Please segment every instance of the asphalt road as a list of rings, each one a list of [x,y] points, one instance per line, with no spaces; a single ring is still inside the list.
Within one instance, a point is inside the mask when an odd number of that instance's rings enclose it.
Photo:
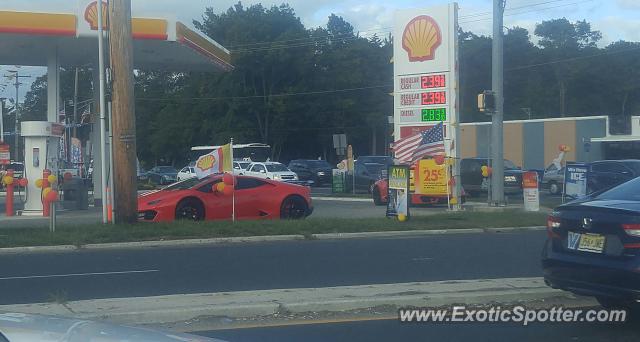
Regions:
[[[219,245],[177,248],[160,248],[129,250],[89,250],[72,252],[0,255],[0,304],[40,302],[55,298],[69,300],[117,297],[148,296],[174,294],[288,288],[318,287],[444,280],[541,276],[539,258],[545,235],[543,231],[512,233],[457,234],[407,238],[297,241]]]
[[[506,341],[533,342],[546,341],[550,342],[559,341],[600,341],[634,342],[640,340],[640,323],[630,322],[625,324],[563,323],[539,323],[526,326],[502,323],[468,324],[401,323],[394,320],[384,320],[380,321],[366,321],[326,324],[297,325],[273,327],[209,331],[196,333],[203,336],[213,337],[231,341],[287,342],[292,341],[321,342],[330,341],[334,342],[381,341],[466,341],[481,342]]]

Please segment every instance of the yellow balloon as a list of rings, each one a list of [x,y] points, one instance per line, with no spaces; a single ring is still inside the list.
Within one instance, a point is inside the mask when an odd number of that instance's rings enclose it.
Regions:
[[[216,190],[219,192],[223,192],[225,187],[225,186],[224,182],[220,182],[216,184]]]
[[[451,197],[449,201],[450,204],[453,205],[454,205],[458,204],[458,201],[456,197]]]
[[[13,184],[14,180],[14,178],[10,176],[6,176],[4,177],[3,178],[3,183],[8,186],[9,185]]]
[[[48,187],[44,189],[43,190],[42,194],[43,198],[46,198],[47,196],[52,190],[50,187]]]
[[[37,179],[35,182],[35,186],[38,188],[42,188],[43,183],[43,179]]]
[[[398,214],[397,219],[398,217],[398,221],[403,222],[407,220],[407,216],[404,214]]]
[[[58,178],[54,175],[49,175],[47,179],[50,184],[56,183],[57,179]]]

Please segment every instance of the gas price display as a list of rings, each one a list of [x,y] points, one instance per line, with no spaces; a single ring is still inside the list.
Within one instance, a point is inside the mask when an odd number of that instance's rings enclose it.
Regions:
[[[416,75],[400,77],[398,79],[398,90],[402,91],[417,90],[444,88],[446,87],[446,74],[425,74],[421,75]]]
[[[441,121],[445,121],[447,120],[446,115],[446,108],[426,108],[421,110],[421,121],[424,122]]]
[[[434,91],[432,92],[425,92],[421,94],[421,104],[424,105],[435,105],[446,104],[446,92],[444,91]]]
[[[425,75],[421,76],[421,89],[441,88],[446,86],[445,75],[443,74],[436,74],[434,75]]]

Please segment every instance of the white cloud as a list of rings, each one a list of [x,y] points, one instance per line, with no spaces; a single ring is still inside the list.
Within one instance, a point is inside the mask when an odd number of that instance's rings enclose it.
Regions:
[[[631,10],[640,10],[640,1],[636,0],[617,0],[616,2],[622,9]]]

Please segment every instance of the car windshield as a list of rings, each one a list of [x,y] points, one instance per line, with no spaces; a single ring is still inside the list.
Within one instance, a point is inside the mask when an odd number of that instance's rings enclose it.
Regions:
[[[204,179],[199,179],[195,177],[193,178],[189,178],[179,182],[170,185],[162,189],[165,190],[184,190],[189,189],[202,182],[203,180]]]
[[[285,165],[281,164],[265,164],[266,167],[269,172],[280,172],[289,171],[289,170]]]
[[[636,201],[640,201],[640,177],[639,177],[615,187],[596,196],[595,199],[602,200],[617,200]]]
[[[505,159],[504,161],[504,165],[505,169],[507,169],[514,170],[519,168],[512,162],[512,161]]]
[[[638,175],[640,175],[640,161],[625,161],[624,164],[625,165],[630,168]]]
[[[175,168],[168,166],[163,166],[157,168],[158,173],[167,174],[173,173],[177,173],[177,171]]]
[[[238,162],[239,167],[242,169],[246,169],[250,164],[250,162]]]
[[[308,161],[309,166],[315,168],[331,168],[330,164],[327,161],[323,160],[312,160]]]

